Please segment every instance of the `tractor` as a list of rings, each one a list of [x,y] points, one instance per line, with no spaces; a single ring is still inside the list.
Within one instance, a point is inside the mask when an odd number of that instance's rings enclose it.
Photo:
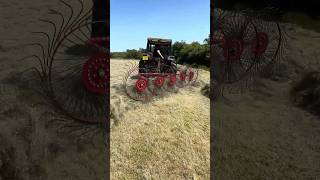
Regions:
[[[135,100],[142,101],[147,101],[151,100],[155,96],[163,96],[167,92],[177,92],[177,89],[189,84],[193,84],[196,80],[198,75],[198,71],[192,68],[177,64],[175,57],[171,55],[172,47],[172,40],[168,39],[156,38],[148,38],[146,52],[142,54],[138,64],[133,64],[129,69],[124,78],[124,85],[126,94],[131,98]]]
[[[147,53],[143,53],[139,63],[139,73],[143,73],[145,75],[152,73],[176,73],[176,68],[177,66],[175,61],[175,57],[171,55],[172,45],[172,40],[168,39],[152,38],[148,38],[147,43]]]

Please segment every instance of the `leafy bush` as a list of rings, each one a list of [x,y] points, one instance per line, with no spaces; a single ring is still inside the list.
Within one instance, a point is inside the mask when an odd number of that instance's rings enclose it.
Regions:
[[[186,44],[184,45],[179,53],[180,56],[178,56],[178,62],[182,64],[183,63],[191,64],[204,65],[209,67],[210,66],[209,51],[209,45],[207,44],[201,44],[197,42],[193,42],[190,44]]]
[[[127,59],[140,59],[141,55],[141,53],[145,52],[146,50],[141,48],[138,50],[132,49],[128,49],[124,52],[111,52],[111,58]]]
[[[183,47],[186,46],[186,42],[182,41],[178,41],[178,42],[173,43],[172,48],[172,52],[175,57],[180,57],[180,53]]]

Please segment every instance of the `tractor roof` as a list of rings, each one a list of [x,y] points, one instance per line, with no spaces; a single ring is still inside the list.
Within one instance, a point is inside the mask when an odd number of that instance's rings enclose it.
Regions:
[[[155,38],[148,38],[148,43],[158,45],[169,45],[173,42],[172,41],[171,39],[167,39]]]

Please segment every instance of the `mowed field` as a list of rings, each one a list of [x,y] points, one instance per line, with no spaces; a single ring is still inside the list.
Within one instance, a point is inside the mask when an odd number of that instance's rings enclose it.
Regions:
[[[195,86],[190,86],[185,88],[181,88],[178,93],[169,93],[164,97],[156,99],[154,101],[147,103],[132,100],[127,97],[122,86],[122,79],[131,61],[132,60],[111,59],[111,108],[118,121],[112,126],[111,133],[111,179],[209,179],[210,145],[209,139],[210,135],[209,103],[209,99],[201,94],[200,90],[205,83],[209,83],[209,72],[204,70],[199,70],[199,83]]]
[[[200,93],[201,88],[209,81],[209,71],[200,70],[199,85],[182,89],[177,93],[170,93],[166,96],[149,103],[136,102],[128,98],[124,93],[122,85],[122,78],[130,61],[126,60],[111,60],[111,108],[114,115],[113,122],[117,122],[111,128],[111,179],[209,179],[209,132],[215,130],[216,151],[213,155],[215,159],[215,171],[211,176],[218,176],[217,179],[302,179],[320,179],[320,122],[319,118],[293,105],[289,93],[293,83],[300,79],[306,70],[320,70],[319,51],[319,40],[320,34],[294,26],[285,27],[291,37],[288,42],[288,53],[282,64],[280,74],[274,79],[258,79],[253,90],[241,95],[226,94],[228,100],[220,99],[214,105],[214,127],[209,127],[209,99]],[[26,47],[25,44],[36,42],[46,43],[45,38],[31,35],[32,31],[48,31],[52,26],[40,22],[39,18],[57,18],[50,15],[51,9],[59,9],[65,13],[70,11],[57,0],[47,1],[34,0],[26,1],[13,0],[9,1],[2,1],[0,3],[0,117],[0,179],[54,180],[59,179],[95,180],[106,179],[107,162],[103,137],[98,135],[93,138],[80,137],[71,133],[68,128],[61,132],[61,127],[48,123],[53,119],[51,107],[45,104],[43,99],[27,85],[29,81],[28,77],[23,78],[21,72],[35,65],[36,61],[21,59],[34,53],[40,53],[39,49]]]
[[[258,179],[297,179],[302,180],[309,179],[315,180],[320,178],[320,118],[294,105],[290,93],[293,85],[301,79],[306,71],[320,71],[320,47],[319,40],[320,34],[313,31],[308,30],[292,25],[284,25],[282,26],[288,35],[287,39],[286,54],[280,64],[279,69],[273,78],[258,78],[254,83],[251,91],[241,94],[225,94],[225,99],[219,99],[214,106],[213,116],[214,126],[210,128],[215,131],[215,140],[214,167],[213,178],[224,180],[235,179],[239,180]]]
[[[36,86],[31,85],[36,79],[28,73],[21,73],[28,69],[39,64],[33,59],[22,60],[22,58],[42,52],[39,48],[35,47],[26,46],[26,44],[35,43],[42,43],[46,44],[46,38],[40,35],[32,34],[32,32],[41,31],[52,33],[52,26],[42,22],[38,19],[48,19],[58,23],[62,21],[58,16],[52,14],[52,9],[59,10],[65,14],[71,13],[69,9],[57,0],[43,1],[39,0],[21,1],[17,0],[9,1],[4,1],[0,0],[0,7],[0,106],[0,180],[45,180],[70,179],[85,180],[92,179],[97,180],[106,179],[107,166],[106,162],[105,147],[102,135],[98,135],[93,138],[81,137],[70,132],[70,128],[64,128],[50,120],[57,118],[52,113],[54,109],[46,104],[42,96],[33,90],[37,89],[41,90]],[[68,1],[75,9],[79,9],[79,4],[75,1]],[[86,10],[90,5],[90,1],[84,1]],[[88,126],[83,124],[81,128],[85,128]]]

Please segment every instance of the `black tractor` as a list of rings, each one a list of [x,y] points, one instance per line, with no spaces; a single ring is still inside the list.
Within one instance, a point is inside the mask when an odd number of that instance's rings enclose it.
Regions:
[[[146,53],[143,53],[139,63],[139,73],[148,74],[169,73],[176,73],[177,70],[177,66],[175,61],[175,57],[171,55],[172,49],[172,40],[168,39],[152,38],[148,38],[147,43]]]

